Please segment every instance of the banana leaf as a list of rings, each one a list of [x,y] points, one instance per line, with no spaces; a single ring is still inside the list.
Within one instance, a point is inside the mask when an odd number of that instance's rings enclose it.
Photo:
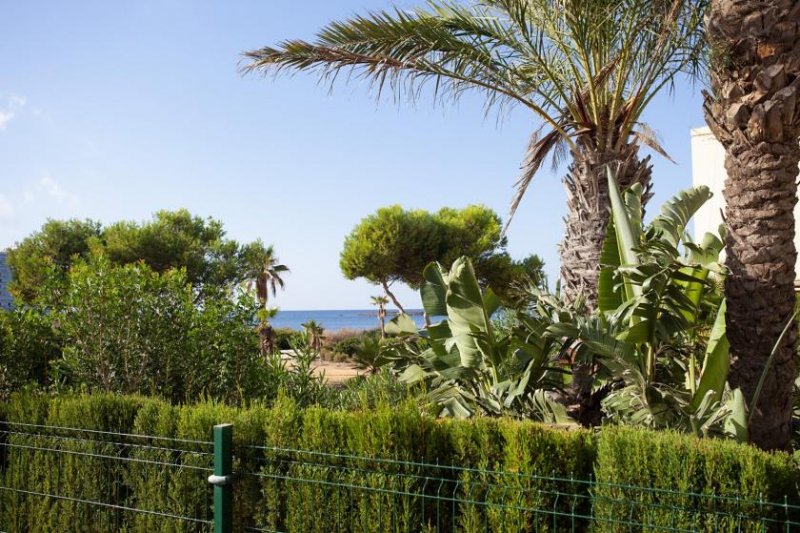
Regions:
[[[614,221],[613,227],[615,231],[620,265],[635,266],[639,264],[637,250],[640,243],[641,223],[641,207],[638,213],[632,213],[633,209],[624,202],[615,178],[611,170],[607,166],[607,174],[612,213],[612,217]],[[623,276],[623,300],[629,300],[641,294],[641,288],[630,281],[627,277]]]
[[[713,195],[707,186],[699,186],[681,191],[663,205],[660,214],[654,218],[648,228],[659,234],[660,238],[670,243],[673,247],[677,248],[686,230],[688,223],[694,215]]]
[[[429,263],[423,271],[423,283],[420,290],[423,307],[428,316],[447,316],[446,302],[447,282],[442,267],[437,263]]]
[[[462,366],[469,367],[479,367],[485,358],[489,359],[494,365],[498,362],[493,345],[493,339],[491,319],[484,305],[483,297],[472,266],[467,258],[463,257],[455,261],[448,278],[446,301],[448,321],[452,335],[461,357]]]
[[[726,311],[726,303],[724,299],[719,307],[709,338],[698,387],[689,404],[690,411],[696,411],[709,391],[713,392],[713,399],[717,401],[721,399],[727,379],[730,365],[729,345],[726,335],[725,315]]]
[[[388,322],[385,327],[385,330],[388,335],[402,336],[415,335],[419,332],[416,324],[412,318],[406,313],[401,313]]]
[[[598,284],[598,309],[603,313],[615,311],[623,302],[623,296],[621,291],[617,289],[615,272],[620,266],[620,257],[613,217],[610,218],[608,225],[606,234],[600,256],[600,263],[601,269]]]

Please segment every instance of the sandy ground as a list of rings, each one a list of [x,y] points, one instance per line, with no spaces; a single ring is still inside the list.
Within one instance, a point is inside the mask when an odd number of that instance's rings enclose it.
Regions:
[[[358,375],[364,374],[364,371],[358,369],[349,363],[318,360],[312,364],[313,371],[316,376],[324,373],[326,383],[334,385],[343,383],[349,379]],[[292,350],[282,350],[283,358],[291,364],[292,360],[294,354]]]
[[[344,382],[351,378],[364,373],[365,372],[354,367],[348,363],[322,361],[318,361],[313,364],[314,374],[318,375],[323,372],[327,383],[332,384],[339,384]]]

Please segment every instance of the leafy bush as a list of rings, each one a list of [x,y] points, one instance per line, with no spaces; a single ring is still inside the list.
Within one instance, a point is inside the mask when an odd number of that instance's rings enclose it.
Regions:
[[[353,330],[345,329],[335,332],[331,332],[327,334],[327,348],[334,353],[344,354],[352,358],[361,346],[364,339],[380,339],[380,330]]]
[[[0,310],[0,398],[4,398],[7,394],[28,384],[47,386],[50,382],[50,363],[61,357],[62,340],[56,329],[53,315],[40,313],[30,309],[17,308],[12,310]]]
[[[157,274],[141,263],[117,267],[101,255],[73,266],[69,273],[69,286],[60,318],[66,339],[63,366],[71,382],[106,392],[159,394],[177,401],[186,397],[185,382],[190,351],[187,335],[191,328],[194,309],[193,294],[182,271],[169,271],[163,274]]]
[[[303,334],[293,334],[293,342],[299,353],[296,364],[290,369],[277,354],[274,359],[266,359],[260,356],[258,333],[254,327],[259,304],[243,295],[237,302],[225,297],[207,296],[201,305],[195,305],[195,294],[182,271],[154,272],[144,264],[114,265],[101,256],[74,265],[69,273],[68,306],[57,314],[65,336],[64,356],[57,366],[63,389],[85,388],[107,392],[148,394],[163,397],[174,403],[189,402],[210,397],[233,405],[257,400],[273,402],[281,389],[296,396],[301,405],[317,403],[322,382],[311,375],[310,362],[303,359]]]
[[[547,393],[557,389],[564,381],[555,367],[555,358],[563,344],[560,339],[542,334],[548,324],[549,317],[530,317],[525,328],[508,329],[504,332],[496,332],[491,318],[501,304],[491,289],[481,290],[469,258],[463,257],[455,261],[449,272],[436,262],[425,269],[421,291],[424,308],[428,316],[447,316],[446,320],[426,326],[423,331],[428,343],[416,343],[417,325],[406,315],[400,315],[390,322],[387,332],[412,341],[393,343],[384,358],[393,360],[402,381],[411,384],[423,384],[430,389],[429,397],[442,415],[461,418],[479,414],[495,416],[508,415],[550,422],[569,423],[565,409],[551,400]]]
[[[395,405],[408,402],[416,402],[424,411],[426,402],[424,397],[425,389],[410,387],[400,381],[387,369],[383,369],[376,374],[361,375],[351,378],[336,388],[329,388],[325,398],[320,402],[322,406],[329,408],[348,411],[368,411],[383,405]]]
[[[194,401],[204,397],[217,399],[230,404],[244,403],[257,398],[273,398],[277,395],[271,390],[274,379],[260,354],[258,333],[252,326],[252,321],[258,310],[257,305],[252,299],[244,297],[235,302],[225,298],[208,298],[203,307],[194,309],[192,323],[187,333],[186,364],[184,395],[186,401]]]
[[[291,349],[293,343],[297,342],[300,337],[300,332],[297,331],[290,328],[275,328],[273,332],[275,339],[275,345],[278,350],[286,350]]]

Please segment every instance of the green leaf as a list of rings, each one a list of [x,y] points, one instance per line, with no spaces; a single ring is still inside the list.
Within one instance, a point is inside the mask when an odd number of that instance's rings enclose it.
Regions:
[[[423,307],[428,316],[447,316],[446,297],[446,282],[441,266],[437,263],[430,263],[425,268],[423,272],[423,283],[420,290]]]
[[[385,327],[385,330],[388,335],[395,335],[400,336],[415,335],[419,332],[416,324],[412,318],[406,313],[401,313],[388,322]]]
[[[636,250],[639,245],[637,237],[641,231],[641,213],[631,213],[628,207],[624,203],[615,178],[611,170],[606,167],[612,212],[621,265],[634,266],[639,265],[638,256]],[[627,276],[623,275],[623,283],[626,301],[641,294],[641,287],[631,282]]]
[[[700,304],[706,291],[706,280],[709,274],[709,270],[702,267],[684,267],[673,275],[673,279],[677,285],[682,288],[682,292],[690,306],[681,309],[680,312],[689,324],[694,324],[698,317],[698,313]]]
[[[742,443],[749,441],[749,434],[747,422],[748,420],[748,412],[746,403],[741,389],[737,388],[733,392],[732,398],[728,401],[728,407],[731,413],[726,419],[724,425],[724,430],[729,436]]]
[[[477,367],[482,363],[484,355],[494,361],[494,356],[491,344],[493,337],[490,319],[483,305],[483,299],[478,282],[471,264],[465,256],[455,261],[448,277],[449,284],[446,297],[448,322],[455,342],[460,353],[462,365],[466,367]]]
[[[725,320],[726,304],[724,299],[719,307],[715,321],[710,333],[698,387],[690,403],[689,407],[692,412],[696,411],[709,391],[713,391],[714,401],[719,401],[722,397],[730,366],[729,345],[726,335],[726,324]]]
[[[490,317],[500,308],[501,302],[494,292],[489,287],[484,291],[483,298],[483,304],[486,314]]]
[[[400,375],[398,379],[402,382],[408,384],[412,385],[417,383],[425,379],[427,375],[423,368],[416,364],[412,364],[405,369]]]
[[[617,339],[632,344],[641,344],[649,341],[652,333],[652,325],[649,320],[645,319],[628,328],[616,336]]]
[[[700,186],[681,191],[663,205],[660,213],[651,223],[648,229],[654,230],[662,236],[660,237],[670,243],[673,247],[677,247],[683,236],[690,220],[694,215],[712,196],[709,188],[705,186]]]
[[[609,221],[601,252],[600,261],[601,268],[598,286],[598,309],[604,313],[616,310],[623,302],[621,291],[616,290],[615,272],[620,265],[620,257],[613,217]]]

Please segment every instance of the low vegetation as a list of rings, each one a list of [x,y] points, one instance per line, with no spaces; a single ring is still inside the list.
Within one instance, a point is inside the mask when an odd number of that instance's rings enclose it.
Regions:
[[[423,505],[436,505],[433,497],[442,485],[423,483],[426,475],[442,476],[433,464],[458,465],[469,470],[449,470],[448,492],[456,488],[459,505],[440,514],[456,521],[448,527],[462,531],[501,531],[516,523],[514,530],[562,531],[578,523],[579,530],[619,531],[632,502],[647,503],[648,517],[636,517],[652,526],[686,530],[733,531],[742,526],[741,517],[751,513],[769,520],[773,511],[759,506],[759,500],[799,502],[795,464],[789,455],[763,453],[755,448],[719,440],[699,439],[669,431],[661,432],[628,428],[605,428],[599,432],[557,429],[535,423],[485,417],[468,420],[444,420],[423,415],[412,402],[380,403],[367,410],[347,413],[316,407],[303,409],[284,397],[273,407],[236,408],[213,402],[179,406],[150,398],[101,394],[51,397],[39,394],[17,394],[0,406],[0,420],[203,441],[208,441],[213,423],[233,422],[238,471],[266,474],[262,477],[240,476],[236,484],[235,509],[238,524],[283,531],[326,531],[334,517],[346,524],[369,524],[386,517],[418,527]],[[175,450],[147,446],[131,448],[131,460],[123,463],[66,456],[56,466],[52,452],[10,448],[1,474],[22,490],[46,491],[58,483],[62,494],[117,495],[117,504],[193,516],[204,516],[210,492],[191,468],[164,468],[152,461],[175,462]],[[175,525],[156,516],[123,514],[55,499],[32,499],[23,504],[20,495],[4,491],[0,493],[0,520],[15,530],[69,530],[73,524],[90,522],[103,530],[122,519],[126,531],[160,531]],[[336,483],[313,484],[285,482],[279,476],[330,481],[324,454],[316,457],[314,466],[293,461],[263,461],[292,449],[344,455],[335,459],[337,465],[354,456],[392,459],[392,463],[376,464],[374,474],[361,469],[341,470]],[[56,445],[67,451],[109,453],[104,437],[87,434],[82,442],[59,438]],[[553,509],[558,504],[567,511],[563,517],[531,513],[523,508]],[[360,491],[345,499],[348,485],[381,489],[367,498]],[[492,504],[508,505],[508,491],[515,493],[515,502],[502,513],[491,512]],[[201,455],[188,454],[181,459],[189,466],[201,464]],[[35,443],[30,436],[10,436],[12,443]],[[678,501],[675,488],[693,495],[691,501]],[[634,486],[644,483],[659,490],[639,491]],[[489,506],[468,503],[476,497],[485,498]],[[597,485],[572,482],[592,478]],[[683,506],[680,513],[672,512],[675,505]],[[557,494],[571,499],[559,503]],[[497,489],[484,494],[487,484]]]

